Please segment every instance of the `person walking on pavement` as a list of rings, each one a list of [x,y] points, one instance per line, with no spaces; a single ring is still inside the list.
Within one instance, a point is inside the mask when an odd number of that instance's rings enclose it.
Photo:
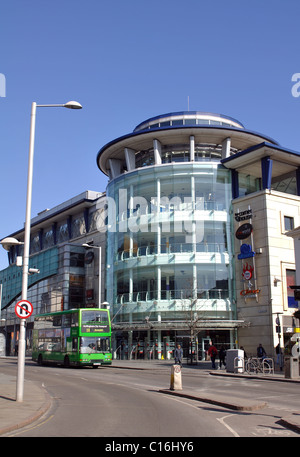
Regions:
[[[258,358],[262,358],[266,357],[267,353],[266,355],[266,352],[262,346],[262,344],[258,344],[260,345],[257,348],[257,356]]]
[[[219,351],[219,355],[220,367],[219,366],[220,370],[222,367],[222,363],[224,366],[225,369],[226,367],[225,359],[226,355],[226,351],[223,345],[222,345]]]
[[[277,364],[279,368],[280,366],[280,371],[282,371],[282,360],[283,362],[282,357],[282,352],[279,342],[275,349],[276,353],[276,364]]]
[[[208,355],[210,356],[212,364],[212,368],[214,369],[216,368],[215,361],[215,360],[217,356],[218,352],[215,346],[210,341],[210,346],[208,350]]]
[[[175,364],[178,364],[182,365],[182,363],[183,351],[179,343],[177,346],[177,347],[174,352]]]

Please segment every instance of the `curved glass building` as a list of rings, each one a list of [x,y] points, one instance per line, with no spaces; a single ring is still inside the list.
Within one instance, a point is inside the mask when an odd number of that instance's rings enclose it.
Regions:
[[[116,340],[116,348],[135,355],[168,357],[176,341],[181,341],[186,350],[192,353],[197,342],[204,355],[205,344],[212,337],[220,343],[232,345],[236,338],[236,329],[244,323],[237,319],[234,288],[235,277],[234,273],[231,204],[235,183],[234,172],[222,165],[221,161],[248,148],[265,141],[277,145],[274,141],[257,133],[246,130],[239,121],[223,115],[199,112],[180,112],[157,116],[139,124],[132,133],[116,139],[103,147],[98,153],[97,162],[101,171],[109,176],[107,191],[107,260],[106,299],[111,304]],[[255,178],[244,181],[247,188],[258,189],[259,183]]]

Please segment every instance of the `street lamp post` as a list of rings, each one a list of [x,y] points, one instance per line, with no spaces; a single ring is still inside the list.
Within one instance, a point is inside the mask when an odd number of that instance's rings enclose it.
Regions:
[[[33,162],[34,152],[35,131],[36,109],[38,107],[63,107],[73,109],[80,109],[83,107],[77,102],[71,101],[64,104],[38,105],[34,101],[32,104],[31,113],[30,134],[29,149],[28,168],[27,191],[25,225],[24,240],[23,264],[22,283],[22,300],[27,300],[28,279],[29,269],[29,257],[30,235],[31,213],[32,191]],[[25,355],[25,320],[21,318],[20,325],[18,358],[17,384],[16,401],[21,402],[23,401],[24,389],[24,377]]]

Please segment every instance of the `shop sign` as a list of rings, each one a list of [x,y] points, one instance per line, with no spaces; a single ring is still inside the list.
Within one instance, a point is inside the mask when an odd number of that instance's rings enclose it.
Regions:
[[[246,224],[242,224],[236,231],[236,235],[235,233],[237,239],[242,240],[247,238],[251,235],[253,228],[251,224],[249,223],[244,223]]]
[[[251,298],[256,297],[256,295],[261,291],[258,289],[253,290],[251,289],[245,289],[247,290],[242,290],[240,293],[241,296],[243,296],[247,298]]]
[[[248,210],[241,212],[235,213],[235,220],[239,222],[244,220],[251,219],[252,217],[252,209],[248,209]]]
[[[243,265],[243,270],[242,275],[245,280],[250,280],[252,277],[254,268],[252,266],[247,263],[245,264],[247,265]]]
[[[254,257],[255,256],[255,252],[252,251],[252,246],[249,244],[242,244],[240,248],[240,254],[238,255],[238,259],[242,259]]]

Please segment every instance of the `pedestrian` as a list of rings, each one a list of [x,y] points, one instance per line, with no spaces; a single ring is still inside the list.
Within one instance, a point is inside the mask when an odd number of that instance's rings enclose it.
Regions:
[[[226,351],[223,345],[222,345],[219,351],[219,355],[220,367],[219,366],[220,370],[222,367],[222,363],[224,366],[225,369],[226,367],[225,359],[226,355]]]
[[[266,357],[267,353],[266,355],[266,352],[263,347],[262,344],[258,344],[260,345],[257,348],[257,356],[258,358],[262,358]]]
[[[280,347],[280,343],[279,342],[275,349],[276,353],[276,363],[280,369],[281,372],[282,370],[282,352]]]
[[[243,346],[241,346],[240,349],[244,351],[244,359],[247,359],[247,355],[245,350]]]
[[[178,364],[182,365],[182,363],[183,351],[179,343],[177,346],[177,347],[174,352],[175,364]]]
[[[208,355],[210,356],[212,364],[212,368],[214,369],[216,368],[215,361],[215,360],[217,356],[218,352],[215,346],[214,346],[211,341],[208,351]]]

